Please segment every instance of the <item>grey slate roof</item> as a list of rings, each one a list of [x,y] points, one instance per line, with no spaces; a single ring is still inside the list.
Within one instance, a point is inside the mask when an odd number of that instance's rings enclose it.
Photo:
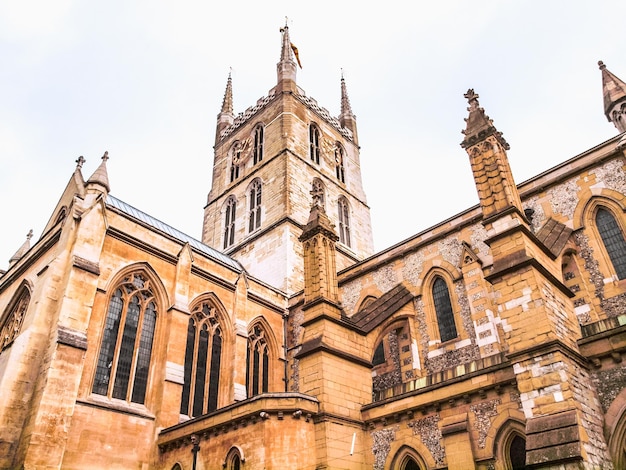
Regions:
[[[166,234],[183,243],[188,243],[194,249],[239,272],[243,272],[243,267],[235,260],[228,256],[214,249],[147,214],[120,200],[110,195],[107,195],[106,204],[113,207],[155,229]]]

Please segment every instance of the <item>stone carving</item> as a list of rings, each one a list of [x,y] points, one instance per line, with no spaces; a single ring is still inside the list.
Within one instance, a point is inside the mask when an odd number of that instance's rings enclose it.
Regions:
[[[477,430],[479,435],[478,444],[479,448],[485,448],[486,444],[486,439],[491,423],[491,418],[498,415],[497,407],[502,401],[498,398],[475,404],[470,406],[470,411],[474,413],[476,418],[473,427]]]
[[[419,436],[424,445],[427,447],[435,461],[437,467],[444,465],[446,455],[445,452],[445,448],[441,445],[442,433],[437,424],[440,419],[439,413],[421,419],[409,422],[408,425],[413,430],[413,434]]]
[[[461,256],[463,248],[457,237],[451,237],[443,240],[438,243],[438,249],[444,260],[445,260],[454,266],[458,268],[461,264]]]

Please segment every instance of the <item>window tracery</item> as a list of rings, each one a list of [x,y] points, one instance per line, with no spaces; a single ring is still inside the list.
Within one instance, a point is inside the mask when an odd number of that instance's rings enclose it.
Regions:
[[[0,352],[11,345],[20,332],[27,309],[30,302],[30,291],[24,286],[23,289],[17,300],[13,305],[10,312],[6,317],[0,329]]]

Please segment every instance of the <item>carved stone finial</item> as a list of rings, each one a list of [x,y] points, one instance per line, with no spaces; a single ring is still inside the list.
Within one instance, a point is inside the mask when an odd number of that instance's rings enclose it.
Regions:
[[[598,65],[600,70],[604,70],[606,67],[606,65],[604,64],[602,60],[600,60],[599,62],[598,60]]]
[[[33,231],[34,230],[30,229],[26,237],[28,239],[26,240],[31,240],[33,236]]]
[[[76,169],[81,169],[86,160],[85,160],[83,156],[79,156],[79,157],[76,161],[77,165]]]
[[[475,90],[473,89],[468,89],[467,93],[464,94],[464,97],[467,99],[470,106],[467,110],[470,111],[477,109],[479,107],[479,103],[478,101],[479,95],[473,91]]]
[[[102,160],[106,162],[109,158],[108,153],[108,151],[105,151],[102,157]]]

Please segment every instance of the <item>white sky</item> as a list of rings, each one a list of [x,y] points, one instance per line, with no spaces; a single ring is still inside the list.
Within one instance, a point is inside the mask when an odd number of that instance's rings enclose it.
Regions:
[[[508,154],[516,182],[521,182],[616,135],[616,129],[604,118],[598,60],[603,60],[610,71],[626,81],[625,1],[387,1],[383,2],[329,1],[304,2],[275,0],[226,2],[192,1],[109,1],[105,2],[0,0],[0,268],[5,269],[31,227],[37,241],[81,154],[87,159],[82,172],[87,179],[99,164],[103,151],[109,150],[108,170],[112,194],[199,240],[204,206],[210,186],[215,126],[229,71],[232,66],[235,113],[242,112],[274,87],[281,40],[279,29],[288,17],[292,42],[298,47],[303,69],[298,71],[298,84],[336,117],[339,113],[341,68],[344,74],[353,111],[357,116],[364,184],[371,210],[376,251],[384,249],[478,203],[467,154],[460,146],[467,104],[463,94],[471,87],[480,95],[480,103],[512,147]]]

